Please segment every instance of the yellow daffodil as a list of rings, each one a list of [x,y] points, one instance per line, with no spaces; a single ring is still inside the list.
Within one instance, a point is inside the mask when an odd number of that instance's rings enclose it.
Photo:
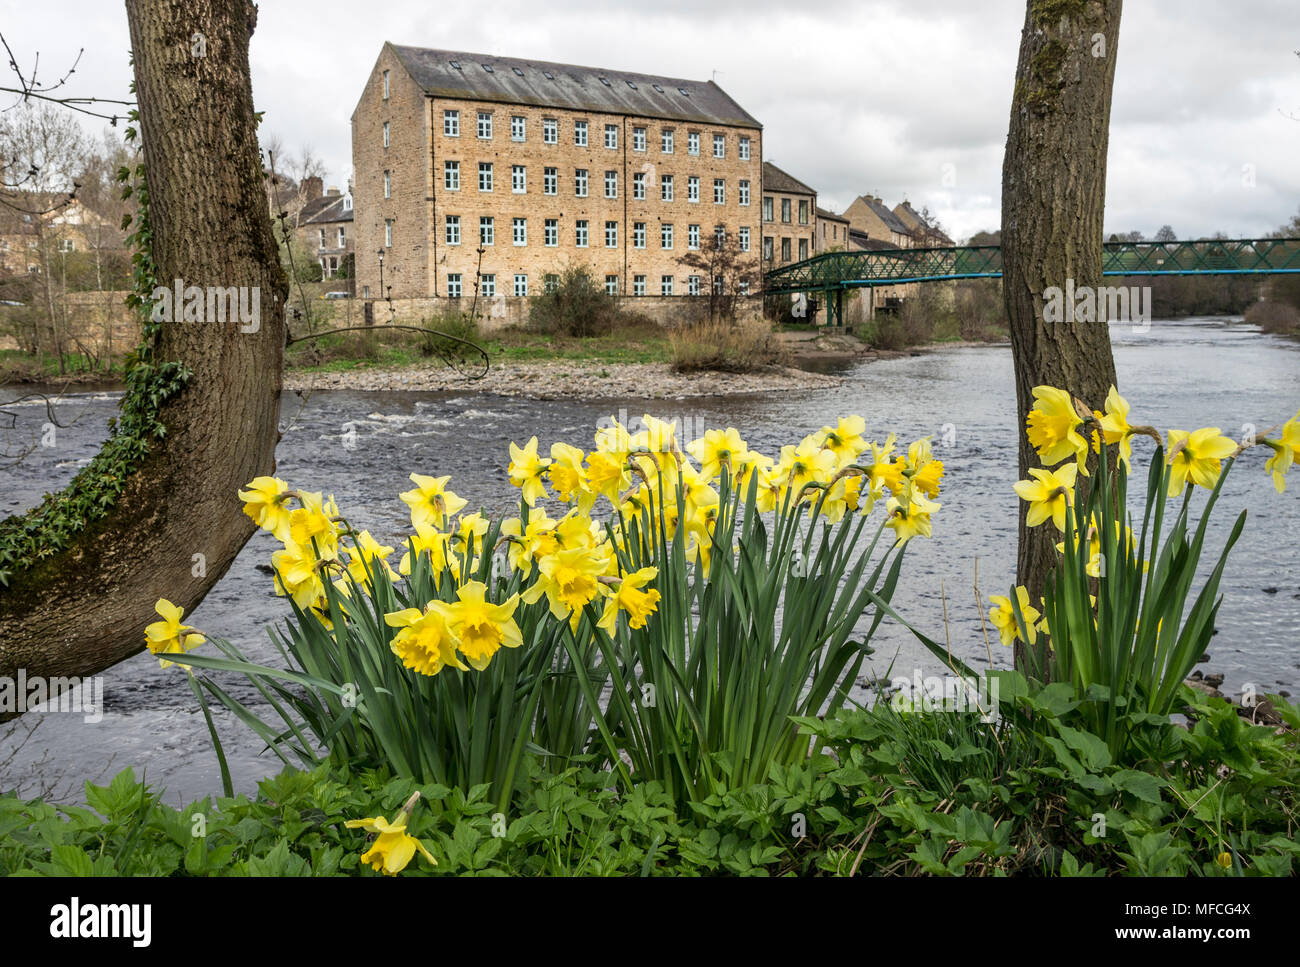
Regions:
[[[291,540],[281,549],[274,552],[271,560],[277,594],[290,596],[300,608],[305,610],[325,593],[320,572],[321,566],[310,546],[306,547]]]
[[[602,586],[598,580],[607,570],[609,564],[605,555],[585,547],[571,547],[541,558],[538,564],[539,575],[535,583],[520,596],[525,603],[532,604],[545,595],[548,600],[552,615],[557,618],[571,618],[575,627],[584,606],[602,594]]]
[[[1002,645],[1010,646],[1017,640],[1023,640],[1018,626],[1010,599],[1005,596],[992,595],[989,600],[994,606],[989,613],[990,621],[998,631]],[[1039,611],[1030,605],[1027,589],[1023,586],[1017,586],[1015,590],[1017,600],[1028,634],[1028,643],[1032,645],[1036,643],[1038,628],[1036,624],[1041,616]]]
[[[585,455],[582,450],[565,443],[557,442],[552,445],[551,452],[552,461],[547,470],[547,475],[557,498],[566,503],[573,503],[577,501],[582,509],[589,510],[594,503],[598,493],[589,488],[585,470],[582,465]]]
[[[394,876],[406,867],[417,851],[433,866],[438,864],[418,838],[406,834],[408,816],[404,811],[390,825],[383,816],[346,821],[347,828],[360,828],[377,835],[368,850],[361,856],[361,862],[370,864],[375,871]]]
[[[513,618],[519,599],[517,593],[499,605],[486,600],[486,585],[479,581],[470,581],[457,590],[458,601],[445,606],[447,626],[455,638],[459,649],[474,669],[483,670],[501,647],[515,648],[522,645],[522,633]]]
[[[386,558],[394,552],[394,547],[380,545],[368,531],[362,531],[356,538],[357,546],[344,549],[348,557],[347,573],[357,584],[364,584],[368,579],[368,571],[376,577],[387,576],[390,580],[396,578]]]
[[[728,428],[724,430],[707,430],[704,436],[688,444],[687,452],[700,463],[699,475],[708,482],[720,476],[724,467],[730,474],[734,488],[739,469],[744,465],[748,452],[748,447],[735,428]]]
[[[606,498],[611,504],[617,504],[620,495],[631,483],[630,477],[626,464],[626,457],[600,450],[589,453],[587,457],[586,478],[591,491]]]
[[[1083,422],[1076,410],[1070,394],[1063,390],[1048,386],[1038,386],[1032,390],[1036,406],[1028,413],[1026,420],[1028,440],[1038,453],[1043,464],[1050,467],[1072,457],[1083,467],[1083,473],[1087,475],[1086,464],[1088,445],[1078,431]]]
[[[1266,472],[1271,473],[1276,491],[1280,494],[1285,490],[1285,475],[1300,457],[1300,411],[1294,417],[1283,425],[1280,437],[1276,440],[1266,439],[1261,441],[1274,451],[1265,464]]]
[[[1029,472],[1034,479],[1018,481],[1014,486],[1015,492],[1028,503],[1027,524],[1032,527],[1051,519],[1059,531],[1065,531],[1065,511],[1067,504],[1073,504],[1074,488],[1077,478],[1078,464],[1068,463],[1054,471],[1031,467]]]
[[[776,477],[790,489],[792,497],[797,497],[803,486],[810,483],[827,484],[836,471],[837,461],[832,450],[822,449],[813,437],[803,439],[798,446],[784,445],[775,469]]]
[[[440,584],[444,572],[449,566],[455,578],[459,575],[459,561],[454,554],[448,554],[452,535],[441,532],[428,523],[421,522],[415,525],[416,534],[408,538],[408,547],[399,564],[399,573],[404,576],[410,576],[413,564],[412,548],[416,556],[428,553],[431,570],[437,587]]]
[[[324,499],[321,493],[300,492],[298,496],[303,506],[290,512],[289,537],[284,543],[294,543],[309,551],[313,549],[318,560],[338,560],[338,530],[335,522],[339,517],[339,512],[333,498]]]
[[[469,670],[456,654],[456,642],[447,625],[447,603],[434,600],[428,604],[423,612],[414,607],[385,615],[385,623],[400,630],[390,643],[390,648],[405,666],[422,675],[436,676],[445,667],[453,667],[463,671]]]
[[[412,526],[418,529],[420,525],[441,529],[445,527],[448,519],[457,514],[467,505],[467,501],[445,487],[451,476],[435,477],[412,473],[409,478],[417,487],[398,496],[411,508]]]
[[[657,575],[658,569],[654,567],[644,567],[635,572],[624,575],[616,590],[606,603],[603,614],[598,625],[613,636],[619,611],[627,612],[630,629],[639,629],[644,627],[649,616],[656,612],[661,593],[656,589],[643,590]]]
[[[905,467],[904,461],[891,459],[895,445],[895,434],[890,434],[883,446],[871,441],[869,445],[872,452],[870,467],[870,490],[877,493],[887,488],[892,494],[898,495],[902,488],[902,474]]]
[[[1221,473],[1221,460],[1232,455],[1237,449],[1236,441],[1222,435],[1218,427],[1207,427],[1189,433],[1179,430],[1170,430],[1168,436],[1171,470],[1168,494],[1172,498],[1182,494],[1188,481],[1207,489],[1213,489]]]
[[[862,417],[856,415],[838,419],[836,427],[823,426],[817,437],[818,444],[834,452],[839,468],[854,462],[859,455],[868,448],[868,444],[863,435],[866,425]]]
[[[182,624],[183,610],[166,599],[160,599],[156,602],[155,611],[163,619],[148,625],[145,630],[145,636],[147,647],[152,654],[183,654],[197,647],[205,642],[205,637],[190,626]],[[165,659],[160,659],[160,666],[164,668],[170,667],[174,663]],[[179,666],[188,671],[191,666],[183,665]]]
[[[534,435],[523,449],[512,442],[509,446],[511,460],[508,466],[508,473],[511,484],[520,488],[526,505],[533,506],[537,501],[546,498],[546,490],[544,478],[551,459],[538,456],[538,439]]]
[[[921,498],[913,500],[905,504],[892,496],[886,503],[887,518],[885,525],[895,531],[897,545],[901,545],[918,535],[928,538],[932,536],[931,514],[942,505]]]
[[[944,464],[933,457],[929,436],[910,444],[905,464],[905,475],[910,479],[912,486],[931,499],[937,498],[940,490],[940,481],[944,472]]]
[[[1132,428],[1128,421],[1129,403],[1119,395],[1115,387],[1111,386],[1105,401],[1105,412],[1093,411],[1100,428],[1100,438],[1109,446],[1119,445],[1119,459],[1124,465],[1126,471],[1131,473]],[[1100,444],[1098,431],[1093,431],[1093,452],[1100,452]]]
[[[238,496],[244,503],[243,510],[258,526],[268,531],[281,541],[288,539],[291,509],[286,502],[292,495],[288,493],[288,486],[284,481],[268,476],[260,476],[248,483],[248,489],[239,491]]]

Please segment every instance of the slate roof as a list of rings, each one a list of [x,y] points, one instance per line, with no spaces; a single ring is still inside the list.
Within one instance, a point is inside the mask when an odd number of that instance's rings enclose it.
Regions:
[[[415,82],[428,94],[436,96],[747,127],[761,129],[761,124],[712,81],[697,81],[646,74],[482,54],[388,44]]]
[[[843,216],[824,209],[816,205],[816,214],[819,219],[835,221],[846,224],[850,224],[848,219]]]
[[[952,240],[942,230],[938,229],[925,220],[910,204],[906,199],[900,206],[923,230],[925,234],[947,244],[952,244]]]
[[[353,209],[344,207],[345,194],[326,195],[308,202],[302,210],[299,220],[299,225],[317,223],[331,223],[345,221],[353,221]]]
[[[911,236],[913,232],[897,215],[881,202],[876,201],[873,197],[860,196],[860,200],[869,207],[872,211],[890,230],[903,235]]]
[[[815,195],[815,190],[795,178],[773,164],[765,161],[763,165],[763,190],[785,193]]]
[[[867,234],[855,229],[849,229],[849,242],[862,250],[896,250],[897,246],[886,240],[870,238]]]

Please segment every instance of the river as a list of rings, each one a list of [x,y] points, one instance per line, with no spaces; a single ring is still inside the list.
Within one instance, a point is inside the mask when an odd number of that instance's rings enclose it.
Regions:
[[[283,404],[277,475],[299,487],[333,493],[345,514],[388,544],[398,544],[409,529],[407,508],[396,495],[409,487],[408,473],[451,474],[455,491],[491,512],[508,510],[518,494],[507,481],[508,444],[537,434],[545,447],[559,439],[588,449],[596,421],[621,412],[681,419],[687,428],[735,426],[752,447],[771,454],[843,414],[862,414],[874,439],[895,431],[903,442],[931,433],[946,470],[933,539],[912,542],[895,606],[903,615],[976,668],[989,663],[973,592],[976,564],[983,595],[1005,593],[1014,576],[1017,507],[1014,391],[1009,347],[953,348],[846,366],[841,387],[780,395],[712,398],[648,404],[628,399],[541,402],[475,393],[314,393],[305,401],[289,393]],[[170,803],[185,803],[220,790],[217,768],[202,717],[182,675],[143,653],[104,672],[104,715],[98,724],[69,713],[34,714],[0,727],[0,788],[77,801],[84,780],[103,782],[128,764],[162,790]],[[1132,405],[1131,421],[1186,430],[1213,424],[1235,438],[1250,424],[1262,430],[1293,416],[1300,407],[1300,345],[1230,319],[1155,321],[1147,333],[1111,327],[1120,386]],[[1280,496],[1263,470],[1264,447],[1245,452],[1228,481],[1207,544],[1217,554],[1236,511],[1247,506],[1251,515],[1222,580],[1224,599],[1205,671],[1225,674],[1225,692],[1253,683],[1260,691],[1300,692],[1300,470]],[[97,450],[119,397],[114,393],[82,393],[60,401],[56,446],[35,448],[22,462],[0,470],[0,514],[18,513],[68,481]],[[287,613],[262,570],[278,542],[259,531],[187,622],[237,643],[254,659],[274,660],[265,629]],[[278,763],[239,722],[217,716],[238,791],[253,792],[257,779],[278,771]],[[866,678],[939,667],[904,630],[885,621]],[[40,440],[45,405],[28,402],[3,407],[0,440],[6,451]],[[993,664],[1008,667],[1011,653],[992,637]],[[1134,462],[1145,470],[1151,447],[1139,441]],[[256,697],[249,686],[236,686],[240,698]]]

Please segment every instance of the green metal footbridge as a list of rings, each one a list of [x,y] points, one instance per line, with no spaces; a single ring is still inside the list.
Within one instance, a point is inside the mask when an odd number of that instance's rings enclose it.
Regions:
[[[822,294],[827,308],[827,325],[842,325],[844,291],[856,288],[982,278],[1001,278],[1002,262],[1000,246],[968,246],[964,247],[891,249],[829,252],[766,272],[765,279],[766,294]],[[1103,244],[1103,276],[1216,275],[1300,273],[1300,238],[1268,238],[1151,242],[1107,242]]]

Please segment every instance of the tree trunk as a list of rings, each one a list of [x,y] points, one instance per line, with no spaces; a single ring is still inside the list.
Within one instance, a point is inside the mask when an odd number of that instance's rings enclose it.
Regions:
[[[154,601],[163,596],[191,611],[221,576],[255,529],[242,512],[236,491],[256,476],[273,472],[285,332],[284,307],[288,289],[279,262],[264,194],[247,53],[257,9],[247,0],[126,0],[153,233],[152,249],[160,285],[260,287],[260,328],[242,333],[240,322],[164,322],[156,354],[158,361],[181,361],[193,371],[193,379],[160,412],[169,432],[151,451],[107,516],[76,537],[68,549],[13,577],[10,588],[0,591],[0,676],[87,676],[143,650],[145,625],[156,619]],[[195,56],[197,34],[204,35],[204,56]]]
[[[1098,410],[1116,377],[1107,323],[1090,321],[1045,322],[1043,313],[1045,288],[1100,286],[1108,132],[1122,0],[1029,0],[1021,44],[1003,171],[1002,222],[1003,293],[1012,339],[1019,425],[1019,473],[1022,480],[1039,461],[1025,434],[1025,417],[1033,405],[1032,389],[1043,383],[1062,388]],[[1025,503],[1020,504],[1018,582],[1027,586],[1031,602],[1038,604],[1048,570],[1054,565],[1059,534],[1049,525],[1027,528]],[[1038,655],[1021,643],[1016,648],[1016,668],[1036,672]]]

